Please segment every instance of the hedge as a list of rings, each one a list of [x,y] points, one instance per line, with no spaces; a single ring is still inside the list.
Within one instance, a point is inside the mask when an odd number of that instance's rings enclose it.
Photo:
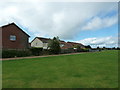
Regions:
[[[17,57],[21,57],[30,56],[31,54],[32,53],[28,50],[2,50],[2,58],[8,58]]]
[[[40,56],[38,55],[42,54],[43,48],[33,47],[31,48],[30,49],[31,53],[33,54],[31,55]]]

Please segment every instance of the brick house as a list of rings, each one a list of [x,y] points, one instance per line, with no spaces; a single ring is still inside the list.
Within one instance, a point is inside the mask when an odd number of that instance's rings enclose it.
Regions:
[[[1,36],[2,40],[2,44],[0,44],[1,45],[3,46],[0,46],[1,47],[3,48],[1,49],[27,49],[29,46],[29,38],[30,36],[26,33],[14,23],[10,23],[10,24],[2,26],[1,28],[0,26],[0,31],[2,34],[2,38]]]

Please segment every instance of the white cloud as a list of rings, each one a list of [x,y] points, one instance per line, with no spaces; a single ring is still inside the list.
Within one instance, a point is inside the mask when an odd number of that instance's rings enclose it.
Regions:
[[[88,38],[78,41],[75,42],[83,43],[85,45],[91,45],[93,47],[98,47],[96,46],[104,47],[102,46],[109,47],[117,47],[118,45],[118,38],[116,37],[109,36],[107,37],[100,37]]]
[[[116,15],[114,16],[102,18],[98,17],[94,17],[91,21],[90,19],[90,23],[89,21],[84,27],[83,25],[82,30],[94,30],[103,28],[112,26],[112,25],[116,24],[118,20],[118,16]]]
[[[119,2],[119,0],[24,0],[25,3],[26,2],[34,2],[32,3],[37,2]],[[20,2],[18,3],[24,2],[20,0],[12,0],[10,1],[8,2],[12,2],[11,1],[13,2]],[[7,2],[9,1],[8,0],[4,0],[1,2]]]
[[[29,33],[30,31],[34,35],[48,36],[49,37],[58,36],[62,39],[70,39],[77,35],[81,30],[81,28],[85,23],[85,21],[92,17],[94,17],[99,14],[100,14],[103,16],[112,11],[117,10],[117,3],[102,3],[96,2],[92,3],[88,2],[84,3],[83,2],[79,3],[73,2],[59,2],[61,3],[53,2],[46,3],[44,2],[40,2],[38,1],[34,2],[34,0],[30,0],[29,3],[27,0],[23,2],[20,2],[20,3],[14,0],[12,0],[9,2],[8,2],[5,0],[7,2],[0,1],[0,10],[2,14],[0,16],[0,25],[6,24],[9,22],[13,22],[13,21],[24,27],[28,28]],[[110,20],[109,22],[113,21],[111,19],[107,19]],[[109,26],[113,23],[109,23],[108,26]],[[105,18],[104,22],[107,21]],[[98,18],[99,20],[99,17]]]

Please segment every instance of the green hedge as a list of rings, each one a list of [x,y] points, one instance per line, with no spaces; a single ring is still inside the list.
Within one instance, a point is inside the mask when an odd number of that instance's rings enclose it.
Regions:
[[[30,47],[30,50],[32,54],[32,55],[39,56],[41,53],[42,55],[43,48],[32,47],[31,49]]]
[[[35,55],[35,56],[42,55],[43,48],[31,48],[28,50],[2,50],[2,58],[8,58],[19,57],[23,57]]]
[[[43,55],[50,55],[50,51],[46,49],[43,49],[42,54]]]
[[[2,53],[2,58],[8,58],[17,57],[21,57],[30,56],[31,54],[32,53],[28,50],[3,50]]]
[[[89,52],[89,49],[85,48],[78,50],[76,51],[78,52]]]
[[[83,48],[82,50],[82,48],[78,50],[75,50],[71,48],[67,49],[63,49],[61,50],[61,54],[73,53],[82,52],[89,52],[89,49]]]
[[[77,52],[73,49],[71,48],[67,49],[63,49],[61,50],[61,54],[73,53]]]

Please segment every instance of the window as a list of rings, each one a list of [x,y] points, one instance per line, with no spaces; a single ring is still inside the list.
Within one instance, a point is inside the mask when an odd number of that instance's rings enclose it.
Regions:
[[[11,41],[15,41],[16,40],[16,36],[14,35],[10,35],[10,39]]]

